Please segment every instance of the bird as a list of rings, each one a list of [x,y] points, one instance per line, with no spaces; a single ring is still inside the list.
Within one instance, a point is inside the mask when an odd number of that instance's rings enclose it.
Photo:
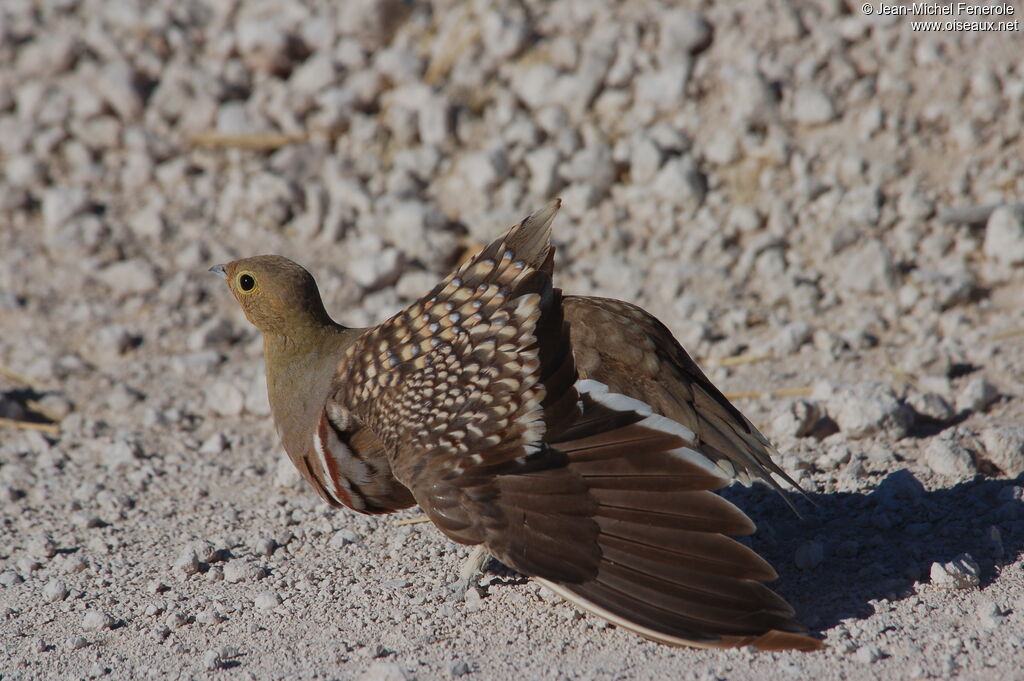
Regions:
[[[713,648],[752,646],[761,650],[817,650],[824,645],[796,620],[794,609],[764,583],[778,578],[770,564],[734,537],[753,533],[757,527],[744,512],[715,492],[737,481],[746,484],[757,478],[782,491],[774,475],[800,489],[772,459],[776,449],[707,378],[664,324],[636,305],[615,299],[569,295],[555,287],[552,224],[561,202],[556,199],[518,223],[452,272],[422,298],[373,328],[348,328],[334,321],[326,310],[313,275],[295,262],[277,255],[257,255],[214,266],[248,319],[262,334],[268,395],[276,429],[287,455],[312,488],[328,505],[381,515],[417,505],[445,536],[492,556],[584,610],[643,637],[668,645]]]

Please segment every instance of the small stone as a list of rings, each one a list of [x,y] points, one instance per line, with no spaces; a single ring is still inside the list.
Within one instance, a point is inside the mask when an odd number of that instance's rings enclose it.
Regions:
[[[172,630],[180,629],[188,625],[189,621],[188,616],[181,612],[175,612],[168,614],[164,621],[165,626]]]
[[[793,104],[793,116],[797,122],[806,125],[820,125],[832,121],[837,113],[830,97],[822,89],[812,86],[805,86],[798,89],[794,95]]]
[[[275,470],[274,482],[277,487],[292,489],[300,487],[302,482],[302,478],[295,466],[287,456],[281,456],[278,460]]]
[[[962,553],[952,561],[945,563],[936,562],[932,564],[930,571],[931,582],[938,587],[949,589],[969,589],[978,587],[980,583],[980,568],[969,553]]]
[[[969,479],[977,473],[973,453],[968,449],[956,438],[954,433],[945,430],[940,436],[933,438],[925,449],[924,462],[936,473],[958,479]]]
[[[466,612],[476,612],[481,610],[483,606],[481,596],[479,592],[475,587],[471,587],[466,591],[464,597]]]
[[[637,104],[649,107],[655,111],[669,111],[679,106],[680,101],[684,99],[685,94],[690,75],[688,59],[679,59],[660,68],[641,72],[634,80],[634,98]]]
[[[985,458],[1000,469],[1005,476],[1014,478],[1024,473],[1024,426],[1004,426],[984,430],[978,435],[985,451]]]
[[[961,388],[956,397],[956,407],[958,411],[983,411],[995,401],[999,395],[998,389],[982,375],[976,375],[971,377],[965,385]]]
[[[470,667],[465,661],[457,660],[450,666],[450,674],[454,679],[470,673]]]
[[[371,238],[365,238],[352,246],[353,251],[360,254],[351,261],[346,269],[346,274],[356,283],[363,288],[371,291],[379,289],[394,283],[402,273],[404,258],[402,254],[398,249],[390,247],[379,248],[379,237],[374,236]]]
[[[270,610],[277,607],[282,604],[282,599],[276,592],[268,590],[261,593],[255,599],[254,604],[257,609],[264,610]]]
[[[814,388],[811,398],[825,403],[827,412],[838,425],[841,431],[852,439],[859,439],[881,432],[895,439],[904,438],[912,422],[912,414],[899,400],[891,388],[881,383],[868,381],[854,384],[848,384],[819,381]]]
[[[87,631],[99,631],[112,628],[114,624],[114,619],[108,614],[104,612],[96,610],[88,610],[83,617],[81,627]]]
[[[315,54],[308,59],[295,69],[289,80],[289,84],[294,91],[301,94],[314,95],[327,89],[336,82],[337,70],[333,57],[329,54]]]
[[[803,345],[812,339],[813,329],[807,322],[797,321],[784,325],[778,332],[772,342],[772,352],[777,357],[785,357],[796,353]]]
[[[57,545],[49,535],[41,534],[31,538],[27,544],[26,548],[31,556],[42,559],[48,559],[54,557],[57,551]]]
[[[987,599],[983,599],[977,605],[976,610],[979,626],[983,629],[991,630],[1000,627],[1000,621],[1004,616],[1002,610],[993,602]]]
[[[199,453],[212,456],[223,453],[228,447],[228,443],[223,433],[217,432],[205,440],[199,448]]]
[[[78,650],[83,648],[87,646],[88,644],[85,638],[81,636],[73,636],[66,640],[66,645],[69,650]]]
[[[555,190],[558,179],[557,170],[559,159],[558,151],[552,147],[544,146],[529,152],[525,158],[526,164],[530,174],[529,188],[532,195],[545,198],[551,195]]]
[[[293,38],[289,36],[282,24],[274,20],[261,18],[239,22],[236,31],[238,49],[247,65],[253,70],[269,74],[282,75],[290,70],[293,59]]]
[[[351,529],[345,528],[336,532],[329,542],[329,547],[335,549],[339,549],[351,544],[357,543],[359,540],[359,535]]]
[[[98,74],[98,90],[101,95],[122,120],[128,121],[136,119],[141,115],[144,105],[143,100],[136,83],[136,75],[130,65],[123,61],[114,61],[105,65]]]
[[[713,33],[712,27],[699,13],[685,9],[673,9],[660,13],[658,20],[660,28],[658,44],[659,61],[664,65],[687,55],[701,52],[711,44]]]
[[[871,644],[859,647],[854,655],[857,661],[863,664],[870,664],[882,658],[883,655],[877,646]]]
[[[797,550],[795,554],[795,563],[799,569],[806,570],[812,569],[821,564],[824,558],[824,548],[822,544],[816,541],[806,541]]]
[[[788,405],[785,405],[772,422],[772,430],[776,436],[806,437],[812,433],[816,425],[821,418],[821,411],[817,404],[804,400],[798,400]]]
[[[472,188],[482,192],[494,189],[507,175],[509,171],[508,158],[501,149],[496,148],[488,151],[471,152],[460,159],[455,170],[467,184]]]
[[[150,263],[141,259],[131,259],[113,263],[97,273],[97,277],[106,284],[119,296],[127,296],[147,293],[157,288],[158,278],[154,266]]]
[[[983,249],[985,255],[1000,264],[1010,266],[1024,265],[1024,204],[1018,204],[998,207],[987,220]]]
[[[188,344],[189,348],[194,351],[212,347],[217,347],[232,342],[236,337],[235,326],[227,319],[222,317],[209,319],[189,335]]]
[[[847,264],[842,270],[840,276],[840,285],[848,291],[871,293],[883,293],[892,290],[897,284],[899,276],[892,254],[880,240],[871,240],[853,251]]]
[[[257,554],[270,557],[278,547],[277,542],[272,537],[260,537],[254,544],[254,550]]]
[[[382,662],[375,662],[364,674],[358,677],[358,681],[409,681],[413,678],[406,673],[404,669],[396,663]]]
[[[138,462],[141,455],[141,450],[137,443],[127,440],[118,440],[102,448],[101,454],[103,462],[106,466],[116,469],[134,467]]]
[[[183,574],[187,576],[193,575],[199,572],[200,568],[200,562],[194,549],[190,547],[185,547],[175,561],[173,566],[175,571]]]
[[[215,625],[225,621],[226,618],[212,609],[207,609],[199,612],[196,616],[196,622],[199,624],[209,626]]]
[[[49,602],[56,602],[64,600],[67,596],[69,592],[65,582],[62,580],[54,578],[47,582],[43,589],[43,597]]]
[[[951,420],[955,415],[953,407],[940,395],[934,392],[923,392],[913,391],[908,396],[906,401],[908,406],[921,416],[941,423],[945,423]]]
[[[15,570],[6,570],[0,574],[0,586],[5,587],[12,587],[25,581]]]
[[[99,517],[94,514],[79,511],[73,514],[71,520],[78,527],[84,529],[90,529],[104,526],[104,522]]]
[[[77,187],[58,187],[46,190],[43,196],[42,207],[43,224],[48,233],[54,233],[66,224],[74,217],[83,213],[90,207],[90,200],[85,191]]]
[[[211,671],[219,669],[223,666],[224,662],[219,650],[208,650],[203,653],[201,665],[204,670]]]
[[[49,393],[41,398],[37,401],[40,411],[49,417],[56,421],[60,421],[70,414],[74,408],[72,402],[66,397],[59,393]]]
[[[579,150],[562,166],[561,171],[563,177],[569,181],[588,184],[596,189],[598,193],[602,194],[612,185],[616,178],[616,169],[613,163],[610,150],[604,145],[592,145]]]
[[[237,583],[245,581],[256,581],[262,579],[266,576],[266,571],[261,567],[254,565],[243,559],[235,559],[227,562],[223,568],[225,581],[232,583]]]
[[[232,417],[240,415],[244,409],[245,397],[241,390],[232,383],[225,380],[221,380],[211,384],[206,397],[207,403],[212,410],[221,416]]]
[[[707,182],[694,161],[692,157],[687,156],[670,160],[666,162],[650,186],[655,195],[670,205],[684,206],[688,204],[697,205],[703,202],[707,187]]]
[[[211,563],[223,560],[227,557],[228,553],[226,549],[218,547],[215,543],[205,539],[198,539],[189,543],[189,547],[195,554],[200,562],[205,563]]]

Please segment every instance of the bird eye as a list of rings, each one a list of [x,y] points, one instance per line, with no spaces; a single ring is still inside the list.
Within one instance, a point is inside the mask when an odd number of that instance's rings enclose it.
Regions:
[[[241,273],[238,277],[237,282],[238,289],[244,292],[250,292],[254,290],[256,286],[256,280],[250,273]]]

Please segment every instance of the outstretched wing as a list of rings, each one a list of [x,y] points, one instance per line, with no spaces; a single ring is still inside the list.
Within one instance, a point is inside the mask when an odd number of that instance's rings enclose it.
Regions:
[[[710,381],[662,323],[641,308],[619,300],[566,295],[563,304],[564,315],[570,326],[575,358],[580,376],[602,382],[611,390],[647,402],[658,412],[687,427],[695,433],[699,450],[713,460],[727,476],[749,485],[752,479],[762,479],[777,490],[783,491],[772,476],[778,476],[800,491],[800,487],[772,459],[775,448]]]
[[[526,219],[441,283],[431,294],[355,342],[339,365],[328,407],[347,409],[378,436],[388,451],[394,473],[433,521],[448,536],[461,543],[482,544],[507,565],[534,577],[581,607],[640,634],[666,643],[711,646],[756,645],[767,648],[816,648],[821,643],[805,635],[788,604],[760,582],[775,578],[771,567],[750,550],[724,535],[752,533],[755,525],[736,507],[712,492],[731,480],[703,451],[693,430],[656,413],[648,404],[578,377],[562,296],[551,284],[552,255],[548,234],[557,203]]]
[[[456,271],[418,302],[366,334],[350,347],[337,369],[330,402],[350,411],[378,436],[390,453],[395,476],[412,491],[421,506],[448,536],[465,543],[481,543],[488,538],[485,521],[469,501],[466,490],[474,486],[485,497],[492,485],[490,468],[538,453],[545,438],[578,413],[575,379],[567,327],[561,319],[560,294],[551,287],[550,225],[559,206],[557,200],[513,228]]]

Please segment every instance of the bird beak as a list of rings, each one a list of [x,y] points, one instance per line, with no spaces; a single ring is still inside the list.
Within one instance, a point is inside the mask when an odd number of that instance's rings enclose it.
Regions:
[[[215,274],[219,276],[223,279],[227,279],[227,273],[224,264],[219,264],[210,268],[208,271]]]

